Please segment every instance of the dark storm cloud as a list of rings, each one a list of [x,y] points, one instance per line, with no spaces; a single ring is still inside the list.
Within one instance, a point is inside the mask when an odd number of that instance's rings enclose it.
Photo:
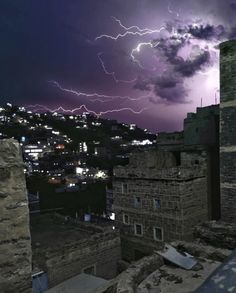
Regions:
[[[190,39],[185,36],[187,30],[183,30],[181,35],[177,36],[172,36],[155,40],[159,44],[156,48],[158,56],[161,57],[166,64],[166,72],[162,75],[155,78],[143,79],[139,78],[134,87],[134,88],[146,91],[150,91],[150,89],[165,103],[188,103],[187,99],[186,99],[188,92],[184,85],[185,79],[192,77],[199,71],[210,64],[210,53],[207,49],[201,50],[197,45],[191,45],[191,39]],[[183,57],[179,56],[179,51],[187,45],[190,45],[191,49],[189,57],[184,59]],[[211,34],[201,32],[201,38],[205,38]],[[149,102],[161,101],[152,98]],[[200,36],[200,30],[198,30],[199,38]]]
[[[203,66],[207,65],[210,61],[210,54],[208,51],[204,51],[204,52],[200,54],[191,60],[191,59],[184,60],[184,59],[180,57],[176,57],[173,61],[172,63],[174,66],[174,71],[178,72],[179,73],[184,77],[191,77],[195,75],[197,71],[199,71]]]
[[[199,26],[193,25],[189,25],[188,29],[188,33],[192,35],[194,37],[199,39],[208,40],[215,39],[219,39],[224,36],[225,30],[223,25],[213,26],[215,25],[206,24],[208,25],[197,25]]]
[[[154,90],[155,94],[163,99],[165,103],[186,103],[185,99],[187,94],[187,90],[185,88],[183,84],[183,81],[181,77],[177,75],[174,76],[170,74],[166,74],[166,75],[159,77],[154,80]]]
[[[143,91],[151,91],[150,80],[146,79],[147,80],[139,78],[138,78],[134,86],[134,89],[137,89]]]
[[[180,38],[175,37],[171,37],[169,38],[157,40],[159,42],[157,47],[157,50],[162,51],[167,58],[168,61],[171,62],[175,59],[177,55],[179,50],[185,45],[186,39],[183,37],[178,37]]]
[[[232,27],[234,28],[231,28],[229,35],[229,39],[235,39],[236,37],[236,27]]]
[[[230,8],[235,11],[236,11],[236,3],[235,2],[231,2],[233,3],[230,3]]]

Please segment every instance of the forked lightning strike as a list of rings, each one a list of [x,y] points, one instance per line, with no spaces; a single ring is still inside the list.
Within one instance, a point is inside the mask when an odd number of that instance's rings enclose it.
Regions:
[[[134,110],[134,109],[127,107],[116,109],[110,109],[105,111],[101,111],[97,112],[90,109],[84,104],[76,108],[72,109],[66,109],[61,106],[57,107],[59,108],[51,109],[43,105],[37,104],[33,105],[26,105],[25,108],[27,109],[31,109],[31,111],[36,111],[34,112],[41,111],[46,111],[51,113],[60,112],[73,114],[79,111],[83,110],[89,113],[95,115],[93,116],[99,117],[103,115],[113,113],[125,111],[129,111],[133,113],[134,114],[140,114],[144,111],[149,109],[147,108],[142,108],[141,110],[137,111]]]
[[[120,20],[114,17],[112,17],[119,25],[121,28],[125,30],[125,32],[124,33],[120,33],[114,36],[106,34],[102,34],[96,37],[95,40],[96,41],[100,39],[105,38],[117,41],[119,38],[123,38],[127,36],[127,35],[140,36],[151,35],[149,34],[159,33],[167,27],[163,26],[159,29],[140,28],[140,27],[135,25],[130,27],[128,27],[124,26]]]
[[[104,72],[106,75],[110,75],[116,83],[121,83],[119,82],[126,83],[132,83],[136,81],[137,80],[136,78],[131,80],[125,80],[119,79],[116,77],[116,73],[114,72],[109,72],[106,67],[105,64],[105,63],[102,58],[103,52],[99,52],[101,53],[97,53],[99,54],[97,55],[102,67]]]

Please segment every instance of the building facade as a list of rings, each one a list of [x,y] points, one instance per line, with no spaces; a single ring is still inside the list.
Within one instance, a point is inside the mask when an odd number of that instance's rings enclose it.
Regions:
[[[122,257],[128,260],[137,259],[151,252],[156,248],[162,246],[163,242],[169,242],[175,240],[191,240],[192,236],[192,230],[194,226],[208,219],[207,190],[206,161],[206,154],[203,150],[200,154],[195,154],[195,161],[189,160],[188,153],[182,152],[180,162],[176,158],[175,153],[156,150],[149,150],[149,151],[133,154],[130,158],[129,166],[115,168],[114,173],[115,178],[113,183],[114,195],[114,210],[116,218],[116,222],[121,231]]]
[[[222,220],[228,222],[236,222],[236,211],[235,213],[236,205],[236,161],[236,40],[231,40],[220,45],[220,94],[221,98],[220,109],[220,167],[221,189],[221,210]]]

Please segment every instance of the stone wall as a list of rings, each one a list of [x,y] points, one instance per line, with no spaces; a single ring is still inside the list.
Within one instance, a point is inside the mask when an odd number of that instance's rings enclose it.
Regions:
[[[208,219],[208,207],[207,188],[206,165],[204,159],[195,164],[190,160],[190,156],[183,155],[184,161],[184,166],[160,169],[140,167],[135,169],[132,164],[124,167],[119,167],[115,169],[115,178],[113,183],[114,197],[114,209],[117,224],[121,231],[122,247],[122,257],[128,260],[137,259],[137,255],[147,254],[155,248],[160,247],[163,243],[163,241],[168,242],[175,240],[191,240],[194,226]],[[142,232],[140,236],[135,233],[135,225],[142,224]],[[156,227],[161,229],[162,239],[157,239],[154,232]],[[140,204],[137,206],[135,202],[136,197],[140,198]],[[193,156],[194,162],[198,156]],[[158,208],[155,204],[158,199]]]
[[[219,109],[219,105],[214,105],[210,106],[201,108],[197,108],[197,113],[188,113],[187,118],[184,119],[184,145],[217,145],[218,141]]]
[[[236,246],[236,225],[235,223],[231,224],[222,222],[210,221],[211,222],[206,222],[202,224],[195,227],[194,232],[194,236],[198,239],[203,243],[211,245],[215,247],[234,250]]]
[[[220,93],[221,98],[220,109],[220,165],[221,187],[221,217],[223,221],[232,222],[236,222],[236,166],[236,95],[236,41],[232,40],[221,44],[220,47],[220,86],[221,84]]]
[[[158,255],[153,255],[149,256],[142,259],[131,266],[123,273],[122,274],[117,284],[116,292],[119,293],[132,293],[137,292],[138,285],[150,274],[161,267],[163,264],[163,259]]]
[[[0,140],[0,291],[3,293],[24,293],[31,292],[31,243],[29,227],[29,214],[24,173],[23,172],[23,163],[20,151],[19,144],[13,140]]]
[[[48,243],[46,247],[44,242],[35,242],[33,250],[33,259],[34,267],[47,273],[50,288],[62,282],[83,272],[85,269],[94,267],[93,272],[87,272],[106,279],[114,278],[117,274],[117,265],[121,257],[120,239],[119,232],[112,230],[110,226],[109,229],[101,230],[89,225],[82,225],[82,222],[78,229],[71,230],[70,226],[68,226],[69,234],[65,234],[65,240],[62,238],[55,240],[54,245],[52,243]],[[55,231],[59,228],[55,226]],[[90,230],[91,234],[87,234]],[[65,227],[68,224],[64,223]]]

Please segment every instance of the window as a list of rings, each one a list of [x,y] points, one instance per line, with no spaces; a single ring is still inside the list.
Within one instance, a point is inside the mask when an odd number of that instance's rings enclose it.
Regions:
[[[159,241],[163,241],[163,229],[159,227],[154,227],[153,230],[154,235],[154,239]]]
[[[129,216],[127,214],[123,214],[123,223],[125,224],[129,224]]]
[[[134,225],[135,231],[135,235],[143,235],[143,228],[142,224],[136,224]]]
[[[128,191],[128,184],[126,183],[122,183],[122,194],[129,192]]]
[[[154,209],[160,209],[161,207],[161,200],[157,198],[156,197],[153,201],[154,207]]]
[[[136,208],[140,208],[141,206],[141,198],[137,196],[135,196],[134,201],[134,207]]]
[[[94,265],[87,267],[82,270],[83,272],[83,273],[91,275],[95,275],[96,273],[96,266]]]

